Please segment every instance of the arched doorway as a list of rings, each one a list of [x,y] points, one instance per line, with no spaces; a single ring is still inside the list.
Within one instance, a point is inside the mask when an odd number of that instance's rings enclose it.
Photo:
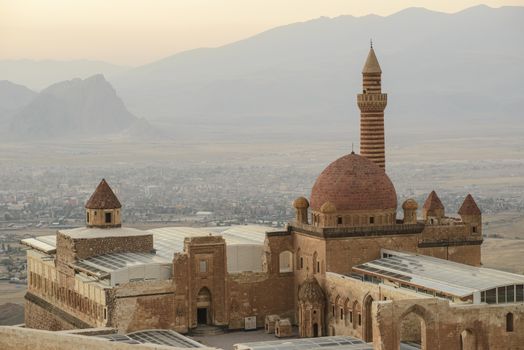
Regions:
[[[197,315],[196,313],[197,324],[212,324],[211,309],[211,295],[210,290],[204,287],[199,292],[197,296]]]
[[[318,325],[319,324],[315,323],[313,325],[313,337],[318,337],[319,335]]]
[[[373,329],[372,312],[371,314],[373,298],[369,295],[365,298],[364,304],[365,312],[364,327],[365,325],[364,332],[364,338],[366,342],[372,342],[373,340]]]
[[[427,349],[426,344],[426,324],[424,319],[416,312],[409,312],[401,319],[400,330],[400,343],[405,344],[421,349]]]
[[[460,345],[461,345],[460,349],[463,350],[473,350],[477,349],[476,343],[476,339],[472,331],[468,329],[466,329],[461,333],[460,338]]]

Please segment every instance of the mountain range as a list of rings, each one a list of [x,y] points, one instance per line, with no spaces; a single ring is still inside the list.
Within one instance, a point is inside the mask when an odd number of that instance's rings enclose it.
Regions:
[[[84,79],[77,78],[53,84],[37,94],[27,89],[14,84],[4,83],[0,84],[0,88],[5,84],[3,96],[9,95],[16,96],[12,99],[20,102],[16,108],[12,108],[9,115],[4,118],[5,131],[8,133],[3,137],[12,140],[73,140],[111,135],[121,138],[124,134],[131,138],[140,135],[140,130],[147,131],[149,127],[148,122],[135,116],[129,112],[111,85],[101,74]]]
[[[140,67],[112,72],[107,77],[131,113],[144,118],[178,137],[238,137],[246,134],[248,138],[297,137],[310,141],[321,135],[355,138],[358,133],[359,112],[356,103],[356,95],[361,89],[361,69],[367,55],[371,37],[383,72],[383,91],[388,93],[388,106],[385,111],[388,132],[406,134],[408,129],[424,137],[435,134],[475,135],[480,136],[493,129],[523,128],[521,106],[524,93],[524,45],[520,44],[524,30],[524,7],[490,8],[486,6],[478,6],[453,14],[440,13],[420,8],[410,8],[386,17],[371,15],[362,17],[344,16],[316,19],[275,28],[246,39],[216,48],[204,48],[186,51]],[[18,84],[21,80],[13,76],[11,80]],[[39,120],[26,118],[26,122]]]

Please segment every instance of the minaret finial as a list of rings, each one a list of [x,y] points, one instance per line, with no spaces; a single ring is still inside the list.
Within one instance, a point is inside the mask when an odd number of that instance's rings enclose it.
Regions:
[[[370,46],[371,50],[373,47],[373,43],[371,37],[370,39]]]
[[[351,154],[354,154],[354,143],[352,143],[352,149]]]

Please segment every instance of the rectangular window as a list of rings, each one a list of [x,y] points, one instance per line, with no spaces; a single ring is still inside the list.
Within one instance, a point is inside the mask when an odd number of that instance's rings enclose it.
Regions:
[[[317,262],[317,273],[320,273],[320,262]]]
[[[335,305],[332,305],[332,314],[335,318],[336,315],[335,310]]]
[[[524,301],[524,285],[516,285],[516,302],[520,302]]]
[[[86,222],[89,223],[89,212],[87,212],[86,215]]]
[[[344,309],[342,308],[340,308],[340,319],[343,320],[344,318]]]
[[[302,270],[303,266],[303,257],[300,257],[300,267]]]
[[[207,261],[205,260],[200,260],[199,265],[199,271],[200,273],[204,273],[207,272]]]
[[[353,320],[353,313],[354,312],[350,311],[349,316],[349,320],[352,324]]]
[[[370,217],[369,219],[369,223],[372,224],[374,224],[374,217]]]
[[[505,303],[506,301],[506,292],[505,287],[499,287],[497,291],[498,296],[497,297],[498,303]]]
[[[507,286],[507,301],[508,303],[512,303],[515,302],[515,286]]]
[[[477,227],[476,226],[472,226],[472,232],[475,233],[477,232]]]
[[[358,325],[360,326],[362,323],[362,316],[359,312],[358,317]]]
[[[106,213],[105,214],[105,223],[111,223],[112,221],[112,213],[108,212]]]
[[[338,225],[342,225],[342,217],[337,217],[337,223]]]
[[[497,299],[496,298],[496,289],[491,289],[487,291],[486,292],[486,303],[491,304],[495,304]]]

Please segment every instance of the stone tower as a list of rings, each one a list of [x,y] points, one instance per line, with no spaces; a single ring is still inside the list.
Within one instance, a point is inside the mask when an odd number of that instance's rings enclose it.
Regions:
[[[94,192],[85,205],[86,211],[86,223],[87,227],[109,228],[116,227],[121,227],[121,204],[116,196],[106,181],[103,178]]]
[[[361,111],[360,138],[360,154],[374,162],[385,170],[385,145],[384,122],[384,110],[387,104],[387,94],[382,93],[381,88],[381,76],[382,72],[376,56],[372,46],[371,47],[362,72],[363,76],[363,90],[361,94],[358,94],[357,99],[358,106]]]

